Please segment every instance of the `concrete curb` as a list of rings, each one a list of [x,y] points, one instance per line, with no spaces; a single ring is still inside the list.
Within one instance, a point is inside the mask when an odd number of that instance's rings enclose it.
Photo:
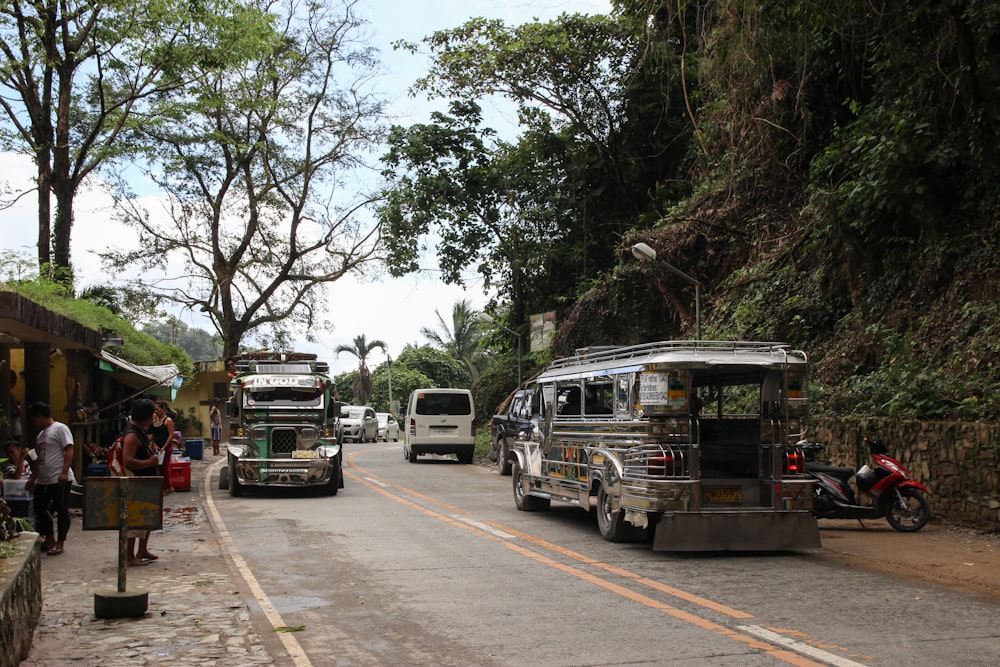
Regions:
[[[0,581],[4,585],[0,599],[0,646],[6,647],[0,653],[0,667],[12,667],[17,665],[28,655],[35,630],[40,620],[42,611],[42,598],[39,535],[32,532],[23,532],[14,543],[16,551],[13,556],[0,561]]]

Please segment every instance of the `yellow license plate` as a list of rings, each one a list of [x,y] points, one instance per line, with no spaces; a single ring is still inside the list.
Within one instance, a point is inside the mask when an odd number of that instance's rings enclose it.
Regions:
[[[729,488],[708,488],[704,489],[704,498],[706,502],[715,503],[742,503],[742,489],[739,487]]]
[[[319,454],[314,450],[292,450],[292,459],[317,459]]]

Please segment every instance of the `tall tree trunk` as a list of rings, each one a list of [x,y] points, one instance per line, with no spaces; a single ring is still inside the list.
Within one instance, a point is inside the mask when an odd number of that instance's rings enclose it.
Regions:
[[[49,160],[49,152],[45,150],[37,150],[35,157],[37,168],[38,235],[37,250],[39,272],[46,272],[46,277],[51,269],[51,193],[50,189],[51,181],[51,166]]]
[[[57,176],[55,187],[56,211],[54,224],[52,230],[53,258],[53,280],[63,286],[72,293],[74,280],[71,263],[71,236],[73,217],[74,188],[64,180]]]

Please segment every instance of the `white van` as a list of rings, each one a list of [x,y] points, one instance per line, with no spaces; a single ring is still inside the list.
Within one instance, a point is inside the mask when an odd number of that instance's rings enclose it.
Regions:
[[[465,389],[439,388],[415,389],[409,397],[407,410],[403,422],[404,434],[404,457],[414,464],[419,454],[455,454],[461,463],[472,463],[475,445],[475,410],[471,392]]]

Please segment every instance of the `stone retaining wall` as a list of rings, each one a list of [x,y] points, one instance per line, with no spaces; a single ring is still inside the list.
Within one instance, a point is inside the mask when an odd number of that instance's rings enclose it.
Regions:
[[[14,667],[27,657],[31,647],[34,631],[41,618],[42,602],[40,558],[37,533],[25,532],[14,542],[17,550],[13,556],[0,561],[0,585],[2,589],[0,600],[0,648],[0,667]]]
[[[1000,532],[1000,425],[994,424],[955,422],[906,422],[875,420],[843,421],[813,417],[810,421],[809,438],[824,444],[823,462],[857,468],[872,461],[862,440],[865,434],[874,433],[884,442],[890,453],[909,469],[912,477],[930,489],[928,500],[934,517],[953,523],[989,532]]]

